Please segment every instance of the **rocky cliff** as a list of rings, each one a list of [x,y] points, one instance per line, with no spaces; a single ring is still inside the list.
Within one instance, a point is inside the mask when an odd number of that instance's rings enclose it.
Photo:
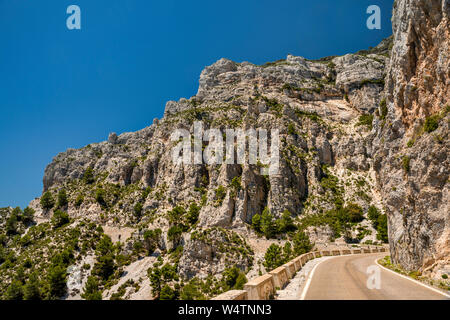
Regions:
[[[381,42],[377,47],[338,57],[328,57],[314,61],[290,55],[285,59],[260,65],[221,59],[201,72],[197,94],[191,98],[167,102],[163,119],[154,119],[150,126],[136,132],[110,135],[106,141],[67,151],[57,155],[45,170],[43,196],[31,202],[26,214],[9,208],[0,210],[1,241],[0,252],[0,292],[8,297],[31,279],[30,261],[35,261],[40,274],[34,277],[35,284],[40,281],[47,298],[59,298],[64,293],[66,298],[94,297],[136,299],[148,299],[159,295],[155,288],[164,286],[165,297],[173,298],[207,298],[230,288],[227,280],[232,272],[245,274],[249,280],[265,270],[265,254],[272,244],[284,245],[283,256],[287,260],[292,250],[308,250],[303,234],[315,247],[333,242],[369,243],[386,241],[386,213],[389,226],[389,238],[393,260],[409,270],[417,270],[437,277],[449,272],[449,138],[449,1],[397,0],[394,7],[393,24],[394,36]],[[202,122],[203,130],[218,128],[226,141],[228,129],[277,129],[279,133],[279,169],[276,174],[264,175],[266,165],[259,161],[255,164],[186,164],[173,162],[172,151],[179,141],[172,141],[171,134],[178,128],[192,133],[197,122]],[[67,283],[67,291],[54,291],[55,272]],[[38,225],[31,225],[29,216],[33,209]],[[208,143],[203,141],[201,147],[206,150]]]
[[[63,189],[68,199],[62,208],[72,219],[85,219],[118,232],[125,226],[134,232],[121,252],[125,256],[136,253],[135,242],[145,242],[144,233],[149,230],[160,230],[161,236],[155,251],[166,260],[175,251],[179,253],[176,264],[178,274],[187,279],[219,276],[228,268],[235,266],[252,277],[262,270],[263,255],[270,243],[284,243],[292,239],[285,231],[266,233],[267,240],[262,239],[252,224],[253,217],[266,212],[276,227],[288,222],[305,231],[316,244],[332,241],[380,241],[380,235],[366,216],[370,208],[383,212],[381,200],[375,184],[375,174],[371,165],[373,130],[372,126],[373,114],[382,100],[385,72],[391,38],[371,50],[313,61],[289,55],[286,59],[259,66],[247,62],[237,63],[223,58],[201,72],[198,92],[193,98],[167,102],[163,119],[155,119],[151,126],[134,133],[111,134],[107,141],[90,145],[78,150],[71,149],[55,157],[44,171],[44,196],[56,199]],[[264,164],[177,164],[172,161],[172,151],[177,142],[171,141],[170,136],[175,129],[185,129],[192,133],[196,121],[201,121],[204,129],[217,128],[225,135],[226,129],[278,129],[280,134],[278,174],[263,175]],[[56,208],[44,208],[41,197],[29,203],[38,218],[45,222],[53,216]]]
[[[380,115],[373,124],[376,128],[374,164],[389,221],[389,233],[391,252],[393,260],[409,270],[433,271],[433,275],[440,279],[441,273],[450,272],[450,223],[449,172],[450,168],[449,147],[450,61],[450,5],[448,0],[417,1],[396,0],[392,19],[394,42],[390,61],[387,68],[386,87],[386,102],[380,109]]]

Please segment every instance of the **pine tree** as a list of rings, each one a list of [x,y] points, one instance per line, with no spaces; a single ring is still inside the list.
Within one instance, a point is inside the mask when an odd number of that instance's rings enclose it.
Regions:
[[[62,208],[66,206],[68,203],[68,199],[67,194],[65,189],[61,189],[58,194],[58,202],[57,206],[58,208]]]
[[[270,271],[282,265],[284,262],[282,255],[282,251],[281,247],[275,244],[271,244],[271,245],[267,250],[264,257],[265,261],[263,263],[267,271]]]
[[[24,300],[41,300],[40,285],[37,274],[35,273],[34,273],[30,275],[29,279],[23,288],[24,296]]]
[[[309,252],[312,248],[313,246],[310,241],[308,236],[302,231],[298,231],[293,237],[294,251],[296,255],[300,255]]]
[[[99,290],[99,286],[97,278],[93,276],[89,276],[86,283],[83,293],[81,295],[82,298],[86,300],[102,300],[102,294]]]
[[[45,192],[41,198],[40,202],[41,206],[44,210],[49,210],[53,208],[55,204],[55,200],[54,200],[52,195],[51,192],[47,191],[48,192]]]

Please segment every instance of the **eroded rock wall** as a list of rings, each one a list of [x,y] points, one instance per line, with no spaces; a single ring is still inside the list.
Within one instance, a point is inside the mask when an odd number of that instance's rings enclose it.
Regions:
[[[386,211],[388,215],[391,252],[393,261],[410,270],[432,271],[433,276],[440,277],[441,272],[450,272],[450,215],[449,180],[450,160],[448,159],[450,144],[448,135],[450,94],[450,0],[396,0],[394,7],[392,22],[394,37],[394,42],[386,79],[386,105],[379,108],[380,115],[375,124],[377,135],[374,142],[376,152],[374,165],[377,172]]]

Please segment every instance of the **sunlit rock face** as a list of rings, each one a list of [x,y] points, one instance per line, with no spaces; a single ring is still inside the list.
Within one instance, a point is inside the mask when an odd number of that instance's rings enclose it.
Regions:
[[[375,125],[377,135],[374,141],[375,154],[374,165],[378,173],[378,179],[389,219],[389,233],[392,259],[407,269],[429,272],[438,279],[443,272],[450,272],[450,253],[449,142],[450,68],[450,5],[448,0],[396,0],[392,20],[394,36],[393,48],[387,70],[385,94],[387,100],[384,120],[377,121]]]

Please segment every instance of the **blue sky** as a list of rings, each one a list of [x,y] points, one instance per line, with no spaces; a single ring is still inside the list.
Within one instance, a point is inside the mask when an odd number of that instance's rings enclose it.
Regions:
[[[105,140],[111,131],[119,133],[138,130],[151,124],[154,117],[162,117],[166,101],[195,95],[201,70],[222,57],[259,64],[284,58],[288,53],[313,59],[331,55],[339,55],[374,46],[392,33],[390,22],[393,0],[279,0],[275,1],[257,0],[198,1],[104,0],[58,0],[50,1],[0,0],[0,104],[2,115],[0,119],[0,206],[25,206],[41,193],[44,168],[56,154],[70,148],[78,148],[88,144]],[[373,4],[380,6],[382,13],[382,30],[368,30],[366,26],[366,8]],[[75,4],[81,8],[81,30],[68,30],[66,26],[67,6]]]

